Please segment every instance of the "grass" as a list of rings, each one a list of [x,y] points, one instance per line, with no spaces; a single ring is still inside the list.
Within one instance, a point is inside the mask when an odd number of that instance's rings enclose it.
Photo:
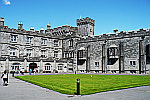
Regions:
[[[80,81],[80,94],[83,95],[92,94],[101,92],[117,90],[136,87],[142,86],[146,86],[150,85],[150,76],[131,75],[92,75],[92,78],[90,74],[64,74],[62,75],[44,75],[26,76],[17,76],[15,77],[25,81],[32,83],[39,86],[53,90],[64,94],[76,94],[77,88],[77,80],[79,77]]]

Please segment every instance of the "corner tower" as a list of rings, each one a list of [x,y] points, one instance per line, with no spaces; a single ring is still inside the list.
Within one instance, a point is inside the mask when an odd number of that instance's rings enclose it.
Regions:
[[[94,20],[90,18],[87,17],[82,19],[77,19],[78,33],[79,35],[88,36],[94,36],[94,32],[95,20]]]

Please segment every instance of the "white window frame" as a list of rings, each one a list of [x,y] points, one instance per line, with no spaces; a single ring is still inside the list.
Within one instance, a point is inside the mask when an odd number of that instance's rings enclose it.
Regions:
[[[63,70],[63,66],[62,65],[58,65],[58,70]]]
[[[42,45],[46,45],[46,39],[42,39]]]
[[[10,56],[16,56],[16,49],[14,48],[10,48]]]
[[[58,51],[54,51],[54,57],[56,57],[57,59],[58,55]]]
[[[11,42],[17,42],[17,35],[11,35]]]
[[[32,37],[27,37],[27,43],[32,43]]]
[[[32,57],[32,49],[27,49],[27,54],[26,52],[27,57]]]
[[[41,57],[44,58],[46,57],[46,50],[41,50]]]
[[[99,67],[99,62],[95,62],[95,67]]]
[[[130,66],[136,66],[136,60],[130,60],[129,63]]]
[[[58,40],[54,40],[54,47],[58,46],[59,41]]]

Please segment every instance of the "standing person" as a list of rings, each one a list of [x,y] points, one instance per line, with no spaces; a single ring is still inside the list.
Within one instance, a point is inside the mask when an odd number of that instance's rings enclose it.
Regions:
[[[34,67],[34,74],[35,76],[36,69]]]
[[[32,69],[30,67],[30,74],[31,76]]]
[[[3,78],[4,85],[5,85],[9,84],[8,83],[8,73],[5,71],[7,70],[5,70],[1,77],[2,78]],[[5,81],[7,81],[7,83],[5,84]]]

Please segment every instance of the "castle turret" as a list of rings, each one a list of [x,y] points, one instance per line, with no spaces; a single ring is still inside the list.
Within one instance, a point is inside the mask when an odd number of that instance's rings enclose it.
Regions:
[[[90,18],[87,17],[82,19],[77,19],[78,32],[80,35],[87,36],[94,36],[94,32],[95,20],[94,20]]]
[[[4,18],[1,17],[0,20],[0,26],[4,26]]]
[[[21,21],[21,24],[19,20],[18,29],[19,30],[21,30],[23,25]]]

